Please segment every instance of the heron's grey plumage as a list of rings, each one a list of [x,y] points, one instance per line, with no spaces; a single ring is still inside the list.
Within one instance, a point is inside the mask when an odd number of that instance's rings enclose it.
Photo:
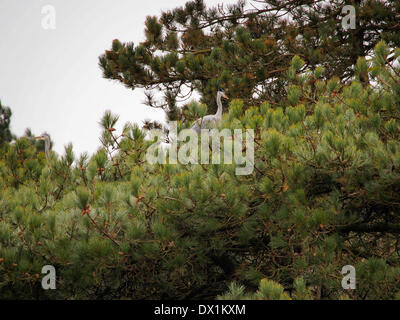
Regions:
[[[41,136],[37,137],[34,138],[37,140],[44,140],[45,144],[45,149],[46,159],[49,160],[50,158],[50,143],[51,145],[50,137],[47,133],[43,133]]]
[[[192,124],[191,129],[195,130],[198,133],[200,133],[202,129],[211,124],[214,125],[218,123],[221,120],[222,116],[222,105],[221,98],[223,97],[228,98],[222,90],[218,90],[216,99],[218,108],[216,114],[212,115],[207,115],[203,117],[198,119]]]

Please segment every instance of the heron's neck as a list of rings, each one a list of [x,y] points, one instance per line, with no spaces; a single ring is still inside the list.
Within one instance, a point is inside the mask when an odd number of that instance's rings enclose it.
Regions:
[[[50,153],[49,155],[50,149],[50,141],[46,139],[45,142],[45,152],[47,160],[49,159]]]
[[[217,100],[216,98],[218,108],[216,114],[214,114],[218,117],[221,117],[222,115],[222,108],[221,95],[219,94],[217,94]]]

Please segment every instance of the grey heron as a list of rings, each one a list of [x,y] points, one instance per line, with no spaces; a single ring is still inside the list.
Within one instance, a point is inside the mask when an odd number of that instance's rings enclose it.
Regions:
[[[44,140],[45,144],[45,149],[46,159],[49,160],[50,158],[50,146],[51,142],[50,141],[50,137],[47,133],[43,133],[41,136],[35,137],[32,139],[39,140]]]
[[[202,129],[206,126],[210,124],[214,124],[218,123],[221,119],[222,115],[222,104],[221,99],[222,97],[226,99],[228,99],[228,98],[224,92],[223,89],[219,89],[217,93],[217,97],[216,99],[218,108],[216,114],[207,115],[203,117],[198,119],[192,124],[191,129],[195,130],[198,133],[200,133]]]

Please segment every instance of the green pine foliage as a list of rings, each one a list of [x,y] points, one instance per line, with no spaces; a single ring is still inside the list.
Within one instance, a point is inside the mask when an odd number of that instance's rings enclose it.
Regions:
[[[291,95],[290,101],[293,106],[299,93],[295,86],[287,88],[288,82],[284,76],[293,57],[297,55],[303,59],[302,65],[295,64],[295,69],[302,67],[314,71],[316,80],[322,75],[321,70],[325,70],[323,77],[325,81],[335,76],[346,82],[353,78],[358,57],[369,56],[375,46],[381,38],[393,47],[400,47],[400,26],[398,22],[400,5],[398,0],[378,1],[372,0],[360,1],[356,0],[345,2],[341,0],[323,1],[300,0],[296,1],[281,1],[273,0],[253,1],[247,7],[244,0],[239,0],[236,4],[207,7],[204,0],[191,0],[181,7],[161,13],[160,17],[148,16],[145,25],[145,41],[135,44],[130,42],[124,43],[117,39],[113,40],[111,48],[99,57],[99,64],[105,78],[118,81],[129,89],[143,88],[147,90],[147,104],[153,107],[162,108],[170,120],[182,119],[182,115],[177,111],[194,91],[200,93],[202,102],[209,106],[210,114],[217,110],[214,93],[219,86],[225,88],[230,97],[240,99],[248,106],[259,105],[266,101],[277,105],[286,92]],[[344,30],[340,22],[345,15],[342,10],[345,5],[353,5],[356,11],[356,29]],[[153,95],[155,88],[165,93],[161,102]],[[364,80],[365,74],[359,73]]]
[[[11,109],[8,107],[2,105],[1,100],[0,102],[0,145],[9,142],[13,139],[13,136],[10,130],[10,124],[12,113]]]
[[[101,147],[91,158],[86,154],[76,156],[71,145],[66,146],[64,155],[47,159],[26,136],[17,140],[15,144],[3,144],[0,149],[0,297],[35,299],[160,299],[211,299],[391,299],[398,298],[400,290],[400,263],[398,238],[400,231],[400,68],[394,64],[400,53],[380,41],[371,60],[359,59],[355,69],[356,79],[348,84],[341,83],[338,78],[323,79],[323,69],[309,70],[300,56],[293,57],[286,76],[286,98],[275,104],[246,105],[245,101],[233,99],[219,124],[220,128],[251,128],[255,130],[255,171],[247,176],[235,176],[235,165],[150,164],[145,161],[146,150],[152,142],[145,136],[147,131],[128,123],[119,134],[114,128],[119,117],[107,111],[100,122],[103,129]],[[57,290],[41,289],[41,267],[52,264],[57,270]],[[357,272],[357,290],[344,290],[341,285],[343,265],[353,265]],[[156,24],[149,19],[149,41],[160,41]],[[204,113],[204,106],[193,103],[188,112]],[[361,72],[371,76],[371,84],[362,83]],[[182,121],[178,126],[178,131],[190,124]],[[174,46],[175,39],[171,36],[170,45]]]

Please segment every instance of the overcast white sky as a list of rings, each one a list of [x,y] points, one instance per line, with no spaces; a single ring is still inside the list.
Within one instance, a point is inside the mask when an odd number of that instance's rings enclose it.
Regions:
[[[98,64],[98,56],[111,46],[112,39],[118,38],[122,41],[132,41],[136,44],[144,40],[144,22],[147,15],[159,15],[162,10],[171,9],[185,4],[186,0],[154,0],[148,1],[122,0],[0,0],[0,98],[4,106],[10,106],[13,112],[11,123],[12,132],[21,137],[28,126],[36,135],[46,131],[50,134],[54,143],[53,150],[60,154],[64,153],[64,146],[69,142],[73,143],[76,154],[87,151],[91,154],[99,147],[100,128],[98,123],[105,110],[109,109],[120,116],[120,127],[127,121],[141,123],[146,118],[163,121],[164,113],[160,110],[153,109],[142,104],[144,97],[142,90],[129,90],[121,84],[104,79]],[[56,11],[56,30],[46,30],[42,28],[42,20],[44,16],[41,11],[44,5],[53,5]],[[237,2],[233,0],[205,0],[206,4],[211,6],[221,3],[227,4]]]

